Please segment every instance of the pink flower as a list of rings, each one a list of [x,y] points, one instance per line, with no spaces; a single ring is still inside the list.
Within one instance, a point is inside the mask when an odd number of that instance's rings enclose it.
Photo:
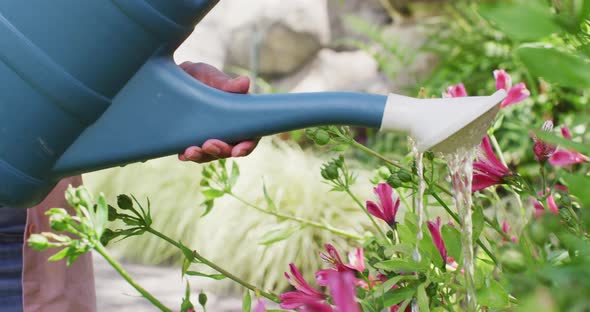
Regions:
[[[328,276],[328,285],[333,301],[337,308],[337,312],[361,312],[359,305],[355,300],[356,296],[355,281],[356,280],[352,272],[334,272]]]
[[[505,234],[510,235],[510,233],[509,233],[511,228],[507,221],[505,219],[502,223],[502,230]],[[514,236],[510,237],[510,238],[512,242],[517,243],[517,238]],[[503,241],[507,241],[506,238],[503,238]]]
[[[511,171],[499,161],[493,151],[488,137],[486,135],[480,145],[480,151],[478,157],[478,161],[474,162],[473,167],[474,171],[472,185],[472,192],[478,191],[493,185],[501,184],[504,182],[504,178],[511,175]]]
[[[467,96],[467,93],[463,83],[460,83],[456,85],[449,86],[446,93],[443,93],[443,97],[447,98],[448,97],[463,97]]]
[[[546,212],[545,208],[542,203],[537,200],[531,197],[531,201],[533,205],[535,217],[539,218],[541,216]],[[555,201],[553,194],[551,194],[547,197],[546,202],[547,206],[549,209],[549,211],[555,214],[559,214],[559,210]],[[539,191],[539,195],[541,196],[545,195]],[[549,192],[551,190],[547,189],[545,194]]]
[[[536,136],[532,135],[531,136],[534,142],[533,149],[536,160],[542,163],[551,157],[554,153],[556,149],[556,146],[547,143],[543,141],[537,139]],[[553,122],[550,120],[548,120],[543,123],[542,130],[549,132],[551,132],[553,128]]]
[[[549,159],[549,163],[554,166],[565,166],[585,162],[590,161],[590,158],[574,150],[566,150],[560,149],[554,153]],[[567,127],[562,127],[561,130],[563,137],[569,140],[573,139],[572,138],[571,133]]]
[[[436,222],[430,221],[427,222],[427,225],[430,232],[434,244],[438,250],[442,258],[446,265],[446,263],[448,258],[447,256],[447,252],[441,233],[441,221],[440,217],[437,217]]]
[[[254,310],[254,312],[266,312],[266,309],[265,304],[263,300],[259,299],[257,302],[257,304]]]
[[[327,276],[332,272],[344,272],[354,270],[362,273],[365,269],[363,248],[358,247],[353,251],[349,252],[348,256],[350,263],[348,264],[344,264],[337,250],[330,244],[325,244],[325,246],[327,253],[320,252],[320,258],[330,266],[330,268],[317,271],[316,274],[316,283],[321,286],[327,286]],[[362,282],[359,279],[358,282]]]
[[[325,248],[327,252],[327,255],[326,253],[320,252],[320,258],[334,269],[338,271],[345,271],[347,268],[344,264],[338,252],[333,245],[329,244],[325,244]]]
[[[514,86],[512,86],[512,80],[509,74],[505,70],[499,69],[493,72],[494,76],[496,80],[496,89],[498,90],[503,89],[507,91],[507,96],[501,104],[501,108],[504,108],[508,106],[519,102],[525,99],[530,96],[530,91],[527,89],[525,84],[521,82]]]
[[[323,293],[311,287],[305,280],[300,272],[292,262],[290,265],[291,276],[285,272],[285,276],[289,282],[298,291],[287,292],[280,295],[280,301],[281,299],[280,307],[284,309],[295,309],[309,303],[318,303],[323,301],[326,297]]]
[[[394,203],[392,195],[394,190],[388,184],[384,183],[380,183],[374,190],[375,194],[379,197],[380,205],[378,205],[372,201],[367,201],[366,206],[369,213],[376,217],[385,221],[391,227],[395,227],[396,223],[396,215],[398,211],[400,204],[400,200],[398,197]]]
[[[346,265],[349,268],[355,270],[361,273],[365,270],[364,255],[363,249],[361,247],[357,247],[354,251],[350,251],[348,255],[349,263],[350,264]]]

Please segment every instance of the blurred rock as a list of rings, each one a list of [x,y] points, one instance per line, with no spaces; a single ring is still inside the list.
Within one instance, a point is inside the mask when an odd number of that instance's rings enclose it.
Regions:
[[[241,23],[235,23],[229,31],[226,66],[236,66],[248,69],[251,65],[254,48],[258,49],[258,56],[255,60],[259,74],[267,76],[282,76],[294,72],[316,54],[318,50],[330,41],[330,31],[326,0],[305,0],[291,1],[259,0],[253,1],[241,1],[241,3],[226,13],[228,19],[234,19],[234,14],[239,16]],[[238,1],[227,1],[222,4],[234,3]]]
[[[342,41],[353,39],[354,40],[362,40],[366,41],[366,37],[355,30],[347,20],[348,16],[354,16],[370,22],[371,24],[382,25],[391,23],[392,21],[389,15],[383,8],[379,0],[328,0],[328,7],[330,26],[332,34],[332,47],[341,50],[347,50],[356,49],[355,46],[348,44]]]
[[[387,93],[387,88],[384,78],[379,74],[377,65],[373,58],[367,53],[363,51],[338,52],[328,49],[323,49],[317,54],[316,58],[295,74],[277,82],[278,89],[282,91],[299,92],[332,91],[368,91],[376,93]]]

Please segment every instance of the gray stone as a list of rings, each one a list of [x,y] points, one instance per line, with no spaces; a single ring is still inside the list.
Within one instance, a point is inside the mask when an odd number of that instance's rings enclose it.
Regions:
[[[375,93],[387,93],[383,77],[379,74],[377,65],[374,59],[367,53],[363,51],[354,51],[338,52],[328,49],[322,49],[317,55],[315,59],[294,75],[277,82],[278,89],[282,91],[299,92],[334,91],[369,91]],[[380,85],[382,88],[375,88]]]

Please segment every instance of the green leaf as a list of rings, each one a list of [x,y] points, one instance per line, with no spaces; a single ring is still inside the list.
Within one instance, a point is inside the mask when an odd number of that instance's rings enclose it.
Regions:
[[[71,248],[67,247],[65,248],[64,248],[50,257],[49,256],[48,261],[58,261],[68,256],[70,249]]]
[[[472,217],[473,227],[473,240],[476,241],[479,237],[484,227],[484,219],[483,208],[480,206],[475,206]]]
[[[419,307],[419,311],[423,312],[427,312],[430,311],[429,306],[429,300],[425,290],[427,283],[423,283],[418,286],[417,291],[417,298]]]
[[[183,264],[181,270],[181,277],[185,277],[184,276],[188,270],[192,262],[187,258],[185,257],[183,260]]]
[[[277,211],[277,208],[272,198],[269,196],[267,188],[265,183],[263,179],[263,192],[265,200],[267,204],[267,209],[270,211]]]
[[[590,208],[590,176],[576,175],[567,173],[562,176],[567,184],[570,194],[578,198],[578,199],[584,208]]]
[[[195,271],[186,271],[186,275],[192,276],[196,276],[210,278],[216,280],[221,280],[225,278],[226,278],[226,276],[222,274],[207,274]]]
[[[396,305],[405,300],[412,298],[415,294],[415,290],[411,288],[408,287],[404,288],[393,289],[388,291],[382,297],[383,307],[390,307]]]
[[[551,12],[549,7],[534,1],[526,1],[516,2],[500,1],[493,4],[483,5],[480,6],[479,12],[483,17],[513,40],[518,41],[536,40],[561,31],[559,26],[554,20],[554,16]]]
[[[245,312],[250,312],[251,310],[251,298],[249,290],[246,290],[246,291],[243,298],[242,307],[242,311]]]
[[[454,258],[457,263],[461,263],[462,256],[461,245],[461,240],[459,231],[453,226],[446,224],[442,226],[441,232],[445,246],[447,250],[448,255]]]
[[[223,196],[226,193],[222,190],[212,189],[206,189],[208,190],[203,190],[202,193],[207,199],[215,199]]]
[[[96,234],[96,236],[100,238],[103,232],[108,221],[108,206],[105,199],[104,195],[101,193],[97,201],[96,210],[96,215],[94,227]]]
[[[232,163],[231,173],[228,182],[230,189],[235,185],[240,174],[239,168],[238,164],[234,161]]]
[[[528,71],[536,77],[541,77],[549,82],[558,84],[564,87],[587,88],[590,84],[590,63],[583,58],[570,51],[565,51],[546,44],[529,44],[523,45],[516,49],[516,54],[523,63],[527,67]]]
[[[193,262],[195,258],[193,251],[189,248],[185,246],[182,242],[178,241],[179,249],[180,249],[185,257],[188,261]]]
[[[508,293],[498,282],[493,279],[489,279],[487,285],[483,287],[477,291],[477,299],[479,304],[492,308],[506,308],[509,304],[509,297]]]
[[[264,245],[270,245],[275,243],[286,239],[296,232],[302,228],[301,224],[296,226],[285,227],[281,228],[272,230],[264,234],[259,240],[259,244]]]
[[[207,214],[211,212],[212,209],[214,204],[214,200],[206,200],[201,204],[205,206],[205,210],[201,216],[202,217],[206,216]]]

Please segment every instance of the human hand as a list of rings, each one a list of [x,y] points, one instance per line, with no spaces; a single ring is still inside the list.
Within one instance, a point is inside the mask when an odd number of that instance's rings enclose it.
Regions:
[[[178,155],[179,159],[183,161],[191,161],[203,163],[222,158],[233,157],[239,157],[249,155],[257,144],[258,140],[249,140],[241,142],[233,146],[218,139],[209,139],[203,143],[202,147],[194,146],[188,147],[183,153]],[[202,63],[194,63],[186,61],[180,65],[183,70],[196,79],[211,87],[227,92],[244,94],[248,92],[250,81],[248,77],[241,76],[233,78],[222,72],[210,65]]]

